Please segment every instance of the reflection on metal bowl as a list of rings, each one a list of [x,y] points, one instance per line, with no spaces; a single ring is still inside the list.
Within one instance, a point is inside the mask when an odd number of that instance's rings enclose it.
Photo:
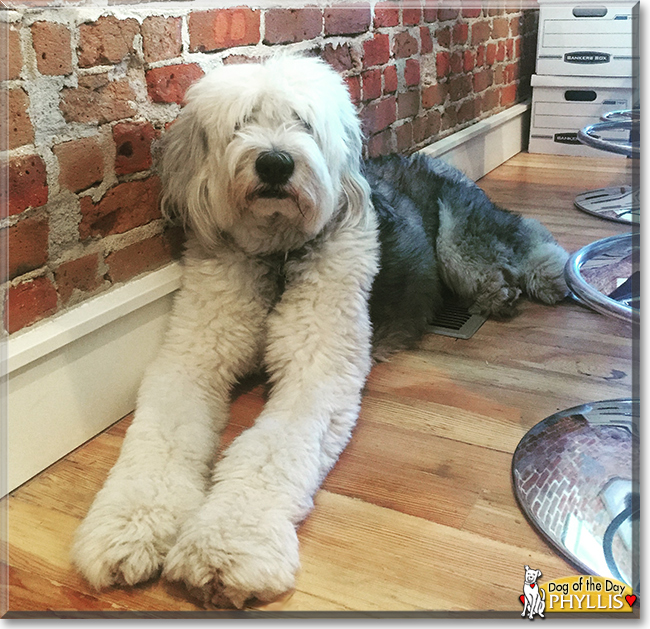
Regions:
[[[515,495],[526,516],[552,545],[582,572],[617,579],[632,586],[635,592],[639,591],[639,496],[638,473],[639,438],[638,433],[639,401],[627,399],[597,402],[571,408],[548,417],[533,427],[520,442],[513,457],[512,474]]]

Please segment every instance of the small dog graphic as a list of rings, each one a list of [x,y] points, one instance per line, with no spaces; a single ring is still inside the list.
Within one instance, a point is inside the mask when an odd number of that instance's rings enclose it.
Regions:
[[[537,584],[537,579],[542,576],[542,571],[530,569],[526,564],[525,569],[525,579],[523,591],[524,595],[524,609],[521,617],[525,617],[528,611],[529,620],[533,620],[534,615],[537,614],[544,619],[545,603],[545,595],[544,590],[541,590]]]

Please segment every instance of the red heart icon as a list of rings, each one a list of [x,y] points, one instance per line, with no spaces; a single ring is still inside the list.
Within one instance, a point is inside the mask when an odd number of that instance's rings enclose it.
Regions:
[[[519,596],[519,598],[522,604],[525,604],[525,598],[523,594]]]
[[[626,595],[625,598],[629,606],[632,607],[635,602],[636,602],[637,598],[635,595]]]
[[[533,583],[531,583],[530,586],[532,588],[534,588],[535,584]]]

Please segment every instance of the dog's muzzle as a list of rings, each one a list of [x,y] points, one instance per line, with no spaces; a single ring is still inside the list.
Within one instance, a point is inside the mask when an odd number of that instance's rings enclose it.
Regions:
[[[276,150],[272,150],[261,153],[257,158],[255,164],[255,169],[262,183],[275,188],[285,185],[293,174],[295,166],[293,159],[290,154],[284,151]]]

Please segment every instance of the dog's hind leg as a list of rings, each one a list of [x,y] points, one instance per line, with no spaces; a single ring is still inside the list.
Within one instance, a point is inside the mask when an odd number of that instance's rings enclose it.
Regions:
[[[167,335],[159,356],[147,371],[139,392],[134,420],[127,432],[119,458],[76,533],[72,554],[74,562],[86,579],[97,588],[117,584],[133,585],[156,575],[185,518],[203,502],[212,463],[217,452],[219,432],[228,420],[229,392],[234,381],[248,371],[258,356],[267,306],[259,301],[259,291],[251,277],[249,260],[194,260],[188,254],[182,287],[176,299]]]
[[[498,208],[491,203],[482,192],[469,203],[461,205],[448,195],[440,200],[440,220],[437,238],[437,251],[442,279],[453,292],[466,301],[472,312],[500,318],[510,317],[516,313],[516,304],[522,293],[551,305],[562,299],[568,291],[562,274],[568,255],[554,240],[548,230],[538,222]]]

